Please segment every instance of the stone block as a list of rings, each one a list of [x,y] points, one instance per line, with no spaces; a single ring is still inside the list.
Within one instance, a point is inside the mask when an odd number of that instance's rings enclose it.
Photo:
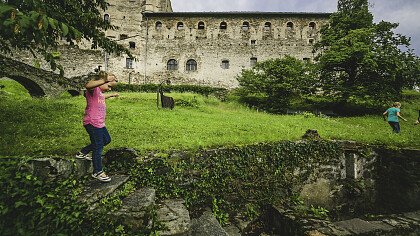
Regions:
[[[352,219],[338,222],[335,222],[334,225],[347,230],[354,234],[358,235],[361,234],[369,234],[375,235],[375,233],[386,232],[390,231],[393,229],[391,226],[378,222],[370,222],[357,218]]]
[[[117,175],[115,176],[111,176],[112,180],[111,181],[106,183],[100,182],[101,181],[95,179],[91,179],[86,185],[84,190],[79,196],[79,201],[87,203],[93,203],[103,198],[108,196],[121,186],[126,182],[127,182],[129,178],[128,176],[121,175]]]
[[[202,216],[197,219],[193,219],[191,222],[191,231],[190,236],[229,236],[229,235],[222,227],[214,216],[212,212],[210,211],[205,211]]]
[[[145,222],[146,218],[145,217],[146,213],[151,210],[155,203],[156,193],[155,189],[149,188],[143,188],[137,190],[124,199],[122,205],[121,209],[113,214],[117,217],[122,218],[123,223],[133,230],[140,229],[148,224],[150,222]]]
[[[92,169],[91,161],[73,159],[55,158],[39,158],[37,159],[33,159],[28,161],[23,167],[35,176],[45,179],[49,179],[68,178],[72,174],[81,177],[91,173]]]
[[[190,218],[189,213],[187,209],[184,204],[184,200],[174,199],[168,199],[170,200],[165,200],[160,204],[158,206],[157,214],[158,220],[164,224],[168,229],[159,232],[159,235],[165,236],[170,235],[188,235],[190,228]]]

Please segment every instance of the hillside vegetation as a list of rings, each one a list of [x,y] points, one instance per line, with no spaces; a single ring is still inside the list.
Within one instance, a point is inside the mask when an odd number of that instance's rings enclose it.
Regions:
[[[298,115],[273,115],[247,108],[235,102],[222,102],[216,98],[187,93],[170,93],[176,102],[175,110],[158,109],[156,105],[156,93],[121,93],[121,97],[107,100],[107,126],[113,140],[107,148],[128,147],[143,151],[149,151],[175,149],[194,149],[246,144],[284,140],[298,140],[309,129],[316,129],[323,139],[353,140],[364,143],[403,147],[420,148],[420,126],[413,125],[417,117],[420,101],[420,93],[410,91],[405,94],[405,99],[402,103],[402,115],[410,121],[401,123],[402,134],[393,134],[390,127],[383,120],[381,115],[345,118],[318,117],[310,113]],[[0,156],[32,156],[55,155],[71,156],[89,141],[81,122],[85,105],[84,96],[72,97],[65,95],[59,98],[48,98],[34,99],[29,96],[26,90],[13,80],[0,79],[0,84],[6,86],[0,90]]]

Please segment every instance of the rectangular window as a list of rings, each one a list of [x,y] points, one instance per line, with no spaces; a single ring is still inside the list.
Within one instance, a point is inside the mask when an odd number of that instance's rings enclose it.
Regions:
[[[256,40],[251,40],[251,46],[255,46],[256,44]]]
[[[223,60],[222,63],[221,67],[224,69],[229,69],[229,61],[227,60]]]
[[[257,58],[256,57],[252,57],[251,59],[250,57],[250,66],[253,67],[255,66],[257,62]]]
[[[133,69],[133,59],[131,58],[126,58],[126,68],[129,69]]]

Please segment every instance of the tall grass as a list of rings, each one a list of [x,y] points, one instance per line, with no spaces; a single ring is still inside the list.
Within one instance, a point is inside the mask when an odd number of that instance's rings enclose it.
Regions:
[[[250,109],[233,102],[221,102],[215,98],[185,93],[171,93],[177,103],[174,110],[159,109],[156,105],[156,95],[149,93],[121,93],[120,97],[107,100],[107,126],[113,141],[107,148],[128,147],[143,151],[175,149],[195,149],[226,145],[237,145],[280,140],[297,140],[309,129],[316,129],[324,139],[352,140],[364,143],[416,148],[420,148],[420,125],[414,126],[420,99],[419,93],[411,93],[410,102],[403,102],[402,113],[409,121],[402,124],[402,134],[393,134],[387,123],[383,121],[381,115],[347,118],[323,118],[310,115],[300,115],[292,116],[267,114]],[[0,156],[29,156],[58,155],[71,156],[90,141],[82,125],[82,118],[85,105],[85,100],[83,96],[76,97],[64,96],[60,98],[46,98],[36,99],[30,98],[26,91],[13,81],[0,79],[0,83],[6,86],[0,93]]]

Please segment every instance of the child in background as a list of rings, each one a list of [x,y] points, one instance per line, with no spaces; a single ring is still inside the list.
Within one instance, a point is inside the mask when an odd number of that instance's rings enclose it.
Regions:
[[[102,155],[103,147],[111,142],[111,138],[105,125],[106,107],[105,99],[112,97],[118,97],[119,93],[106,94],[102,93],[111,90],[111,86],[115,86],[117,82],[116,77],[112,74],[108,74],[101,70],[98,75],[94,79],[89,81],[85,86],[87,90],[85,95],[87,104],[84,115],[83,124],[90,138],[90,144],[81,149],[81,150],[76,156],[76,158],[83,159],[91,159],[88,155],[89,152],[93,152],[92,158],[93,172],[92,177],[97,179],[103,182],[107,182],[111,181],[111,178],[103,172],[102,163]]]
[[[401,103],[397,102],[394,102],[393,107],[392,107],[388,109],[383,114],[384,121],[386,121],[386,115],[388,115],[388,122],[389,124],[392,128],[394,133],[400,133],[400,129],[399,118],[400,118],[405,121],[408,121],[400,115],[400,111]]]

